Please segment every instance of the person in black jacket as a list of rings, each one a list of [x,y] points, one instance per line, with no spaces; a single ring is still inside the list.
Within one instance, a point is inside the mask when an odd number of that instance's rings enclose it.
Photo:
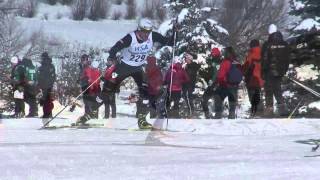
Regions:
[[[56,82],[56,77],[55,68],[53,64],[52,65],[52,60],[49,56],[47,52],[43,52],[41,56],[41,65],[38,70],[38,86],[42,92],[42,96],[40,100],[40,104],[43,108],[43,118],[48,118],[52,117],[52,109],[54,108],[53,99],[54,99],[53,94],[53,87],[55,80]]]
[[[201,66],[201,65],[193,61],[193,57],[191,54],[187,53],[185,53],[184,57],[186,65],[185,64],[185,69],[190,79],[190,81],[183,86],[183,92],[182,90],[183,96],[184,98],[187,103],[188,108],[188,116],[190,117],[193,115],[194,109],[193,101],[194,97],[193,92],[195,89],[196,82],[197,80],[198,72]]]
[[[283,76],[285,75],[288,69],[290,60],[290,54],[288,44],[283,39],[281,32],[277,31],[277,27],[272,24],[269,28],[269,36],[267,42],[264,43],[262,49],[262,62],[261,60],[262,68],[262,75],[265,82],[264,88],[265,90],[265,96],[266,104],[265,115],[269,116],[273,116],[273,95],[277,101],[278,106],[280,115],[284,115],[288,114],[287,110],[285,106],[284,101],[282,94],[281,85]]]

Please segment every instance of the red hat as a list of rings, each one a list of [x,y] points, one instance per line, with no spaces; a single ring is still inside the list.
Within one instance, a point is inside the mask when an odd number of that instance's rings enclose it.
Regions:
[[[217,48],[212,48],[211,52],[211,56],[216,57],[222,56],[221,55],[221,53],[219,49]]]

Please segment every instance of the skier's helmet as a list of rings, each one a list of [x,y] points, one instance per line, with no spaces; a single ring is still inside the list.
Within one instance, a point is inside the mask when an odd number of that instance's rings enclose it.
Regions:
[[[153,25],[150,19],[146,18],[142,18],[142,20],[141,18],[138,24],[138,30],[147,31],[152,31],[153,27]]]

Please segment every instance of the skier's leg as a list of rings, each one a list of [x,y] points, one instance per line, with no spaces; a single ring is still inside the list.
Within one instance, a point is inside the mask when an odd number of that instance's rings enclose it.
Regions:
[[[272,80],[270,76],[271,75],[267,76],[265,80],[265,87],[264,85],[265,94],[266,108],[264,114],[264,115],[268,117],[272,117],[273,115],[273,87],[272,89],[273,84]]]
[[[228,119],[234,119],[236,118],[236,114],[235,110],[236,112],[237,100],[237,88],[229,88],[227,89],[228,93],[229,108],[229,112]]]
[[[225,90],[221,87],[217,89],[215,95],[214,94],[215,106],[215,116],[212,118],[217,119],[221,119],[222,117],[223,106],[223,102],[226,96]]]
[[[111,108],[111,114],[112,118],[116,118],[116,106],[115,97],[116,97],[115,93],[111,93],[113,94],[110,94],[109,99],[109,104]]]
[[[152,125],[146,121],[146,115],[148,114],[149,110],[148,105],[149,103],[147,90],[145,86],[142,84],[147,84],[143,82],[143,73],[142,69],[139,71],[137,71],[131,74],[132,77],[136,83],[138,87],[139,93],[139,98],[137,102],[137,106],[138,124],[139,128],[143,129],[147,129],[152,128]]]
[[[212,117],[211,113],[209,112],[208,103],[209,99],[213,97],[214,93],[214,88],[213,90],[212,86],[209,86],[206,90],[203,95],[202,107],[205,114],[205,118],[207,119],[211,119]]]

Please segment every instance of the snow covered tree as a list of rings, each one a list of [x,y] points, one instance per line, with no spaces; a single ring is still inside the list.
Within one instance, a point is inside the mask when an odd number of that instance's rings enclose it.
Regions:
[[[213,46],[216,47],[220,47],[227,42],[228,32],[223,28],[214,20],[209,18],[210,12],[216,10],[208,7],[201,8],[197,1],[198,0],[168,0],[164,7],[170,10],[170,14],[171,18],[160,25],[159,32],[165,35],[172,34],[172,28],[174,23],[178,23],[179,30],[176,42],[176,55],[179,55],[187,51],[187,52],[201,56],[205,59]],[[161,59],[167,63],[171,62],[171,56],[167,53],[161,53],[162,55]],[[161,52],[171,52],[163,49],[162,48]]]
[[[170,19],[162,23],[159,28],[160,33],[167,36],[171,36],[173,32],[172,29],[174,27],[178,28],[176,43],[176,47],[173,51],[171,47],[163,47],[156,53],[160,66],[168,68],[172,58],[172,52],[174,51],[176,56],[182,56],[186,52],[193,55],[195,62],[201,65],[199,75],[196,80],[197,86],[204,88],[207,82],[204,81],[204,75],[207,75],[209,67],[208,65],[210,61],[206,62],[209,58],[211,49],[214,47],[222,48],[227,42],[228,32],[213,19],[209,18],[212,12],[216,10],[216,8],[208,7],[201,7],[197,0],[168,0],[164,6],[168,11]],[[202,91],[200,88],[198,92],[196,89],[195,99],[200,99]],[[194,100],[195,108],[200,110],[200,106],[197,105],[200,100]],[[193,114],[196,116],[201,114]],[[196,111],[199,113],[202,111]],[[183,117],[183,112],[181,112],[181,113]]]
[[[294,31],[299,33],[307,31],[310,31],[313,27],[313,30],[320,29],[320,4],[318,0],[290,0],[291,11],[290,14],[295,16],[300,17],[301,21],[299,23],[295,24],[296,26],[294,29]]]

